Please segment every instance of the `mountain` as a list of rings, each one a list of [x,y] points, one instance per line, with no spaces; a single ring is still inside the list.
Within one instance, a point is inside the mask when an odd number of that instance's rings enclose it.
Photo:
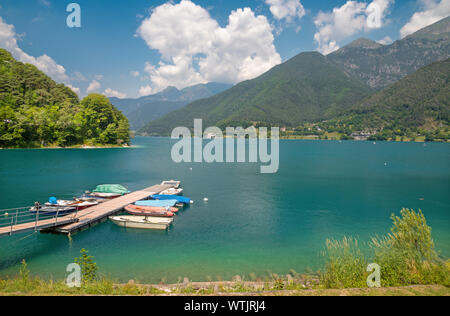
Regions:
[[[89,95],[80,102],[77,95],[70,88],[55,82],[33,65],[16,61],[8,51],[0,48],[0,147],[11,147],[15,148],[30,147],[58,146],[62,147],[80,145],[112,145],[129,143],[129,128],[128,121],[122,113],[112,106],[108,99],[102,95],[94,94]]]
[[[145,126],[139,133],[150,135],[159,134],[169,134],[174,127],[181,126],[192,127],[195,118],[202,118],[205,126],[216,126],[223,127],[233,125],[249,125],[256,122],[260,124],[274,124],[294,126],[302,122],[327,119],[348,108],[368,95],[370,91],[368,87],[347,75],[324,56],[315,52],[303,53],[276,67],[255,79],[243,82],[224,92],[212,97],[196,101]]]
[[[388,88],[374,94],[354,106],[344,114],[332,120],[319,124],[321,128],[330,132],[347,130],[347,134],[356,131],[371,130],[376,132],[373,138],[382,140],[395,138],[397,136],[425,136],[429,139],[449,139],[450,101],[450,59],[431,64],[407,76]]]
[[[193,86],[180,90],[174,87],[169,87],[162,91],[156,94],[142,97],[137,99],[126,99],[110,98],[111,103],[113,104],[126,115],[130,122],[131,129],[138,130],[150,121],[158,119],[166,114],[181,108],[193,101],[209,97],[231,88],[231,85],[219,83],[209,83],[207,84],[201,84]]]
[[[441,61],[450,57],[450,16],[440,21],[389,45],[382,45],[367,39],[359,39],[340,49],[328,55],[328,59],[333,62],[341,69],[354,78],[360,80],[371,87],[377,89],[382,89],[394,83],[407,75],[416,71],[422,67],[437,61]]]

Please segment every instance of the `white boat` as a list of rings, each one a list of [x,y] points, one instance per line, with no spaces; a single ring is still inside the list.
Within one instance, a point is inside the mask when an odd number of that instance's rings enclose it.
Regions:
[[[183,193],[183,189],[181,188],[176,188],[178,189],[172,188],[166,190],[161,192],[160,195],[181,195]]]
[[[180,187],[181,183],[180,181],[172,180],[167,180],[169,181],[164,181],[160,184],[163,185],[169,185],[175,188],[176,189],[178,189]]]
[[[152,229],[163,230],[167,229],[169,225],[173,222],[173,218],[146,217],[144,216],[113,216],[108,218],[114,223],[119,226],[127,228],[148,229]]]
[[[57,204],[53,204],[49,202],[45,203],[45,206],[50,207],[76,207],[77,210],[82,210],[99,204],[98,202],[94,201],[81,201],[73,200],[75,201],[63,200],[57,200]]]

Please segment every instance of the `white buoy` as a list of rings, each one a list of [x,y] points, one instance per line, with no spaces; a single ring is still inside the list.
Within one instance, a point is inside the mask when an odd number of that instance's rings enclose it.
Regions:
[[[192,200],[191,199],[190,204],[194,204],[194,201]]]
[[[208,198],[205,197],[204,200],[206,202],[208,202]]]
[[[5,212],[7,213],[4,213],[4,216],[7,217],[9,216],[9,213]]]
[[[191,167],[190,170],[191,171],[194,169]]]

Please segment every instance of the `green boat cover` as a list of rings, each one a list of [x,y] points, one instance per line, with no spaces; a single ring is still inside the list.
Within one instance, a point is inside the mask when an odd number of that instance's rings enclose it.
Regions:
[[[123,186],[119,184],[106,184],[104,185],[98,185],[95,190],[92,191],[95,193],[108,193],[119,194],[123,195],[131,192],[126,188]]]

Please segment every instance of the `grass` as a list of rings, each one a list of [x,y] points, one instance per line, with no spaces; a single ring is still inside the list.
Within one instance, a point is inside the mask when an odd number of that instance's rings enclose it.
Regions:
[[[363,288],[370,273],[366,270],[369,263],[375,263],[380,266],[381,286],[385,287],[436,284],[450,287],[450,263],[440,258],[434,247],[434,242],[431,236],[431,228],[427,225],[425,217],[420,210],[417,214],[414,210],[402,209],[400,218],[392,214],[393,225],[391,231],[387,236],[373,238],[369,245],[372,251],[371,255],[367,258],[361,251],[357,240],[352,238],[345,238],[341,241],[331,240],[327,241],[326,249],[323,254],[326,261],[324,271],[320,273],[320,285],[325,288]]]

